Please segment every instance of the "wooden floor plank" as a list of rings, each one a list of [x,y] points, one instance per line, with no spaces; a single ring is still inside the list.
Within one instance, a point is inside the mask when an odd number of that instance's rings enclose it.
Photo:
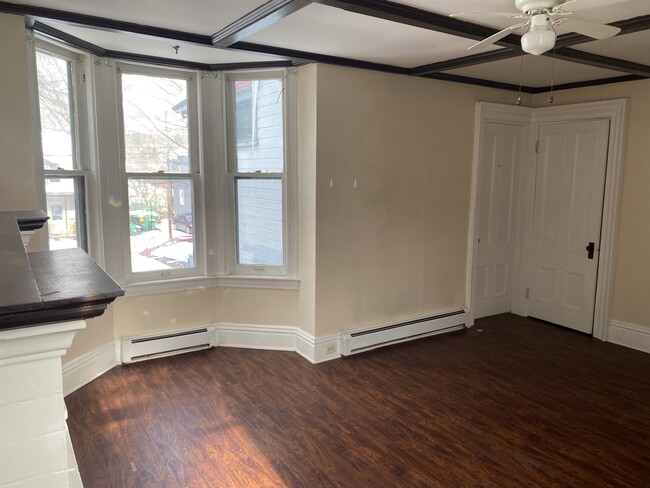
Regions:
[[[69,424],[81,475],[86,487],[309,487],[592,486],[637,487],[650,485],[650,356],[535,320],[506,314],[481,320],[468,331],[429,338],[313,366],[295,353],[221,348],[118,367],[67,397]]]

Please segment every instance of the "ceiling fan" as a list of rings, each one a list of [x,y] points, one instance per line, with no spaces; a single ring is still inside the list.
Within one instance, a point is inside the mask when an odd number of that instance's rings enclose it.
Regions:
[[[523,22],[515,24],[469,47],[468,50],[479,48],[495,43],[512,32],[521,29],[527,28],[527,32],[520,38],[523,51],[534,55],[543,54],[554,47],[556,38],[555,27],[564,23],[575,32],[596,39],[605,39],[614,36],[620,32],[620,28],[587,20],[573,16],[574,12],[565,10],[567,6],[578,9],[613,5],[627,0],[515,0],[515,7],[522,12],[467,12],[451,14],[450,17],[471,17],[479,15],[486,15],[503,16],[514,19],[527,19]]]

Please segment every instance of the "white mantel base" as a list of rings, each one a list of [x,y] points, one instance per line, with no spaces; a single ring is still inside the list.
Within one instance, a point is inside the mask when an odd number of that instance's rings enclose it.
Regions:
[[[66,410],[63,396],[61,358],[69,347],[77,330],[85,328],[85,320],[79,320],[0,331],[0,488],[77,488],[82,486],[66,425]]]

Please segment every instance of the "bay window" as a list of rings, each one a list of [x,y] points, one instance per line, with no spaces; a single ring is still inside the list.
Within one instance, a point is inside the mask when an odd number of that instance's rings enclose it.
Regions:
[[[297,222],[294,121],[293,78],[285,70],[214,73],[140,65],[84,54],[39,40],[34,51],[34,99],[38,99],[43,163],[36,168],[44,183],[44,204],[49,215],[49,248],[81,246],[132,294],[170,292],[208,286],[297,289]]]

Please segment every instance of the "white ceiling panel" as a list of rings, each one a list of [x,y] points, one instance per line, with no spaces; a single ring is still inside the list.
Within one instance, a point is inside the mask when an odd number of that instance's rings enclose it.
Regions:
[[[466,55],[466,49],[477,41],[474,41],[350,12],[318,4],[311,4],[261,31],[247,38],[249,42],[354,59],[403,67],[413,67],[454,58]]]
[[[526,55],[522,58],[520,57],[497,61],[485,64],[445,71],[447,73],[499,82],[508,83],[518,85],[521,78],[523,86],[536,87],[544,87],[552,84],[556,85],[622,76],[627,75],[625,73],[592,67],[560,60],[555,60],[555,68],[553,65],[554,61],[551,57]]]
[[[204,46],[133,34],[123,34],[115,32],[69,25],[61,23],[47,22],[48,25],[103,48],[103,49],[161,57],[210,64],[259,62],[260,61],[276,61],[284,58],[237,51],[232,51],[214,48],[209,46]],[[181,45],[176,55],[173,45]]]
[[[238,0],[234,1],[212,0],[192,0],[188,1],[168,0],[108,0],[104,1],[72,0],[26,0],[18,2],[10,2],[49,8],[102,17],[113,20],[118,20],[200,34],[211,35],[230,24],[254,9],[264,4],[268,0]]]
[[[591,53],[625,60],[642,64],[650,65],[650,31],[642,31],[599,41],[590,42],[574,46],[575,49]],[[646,48],[638,48],[641,46]]]

